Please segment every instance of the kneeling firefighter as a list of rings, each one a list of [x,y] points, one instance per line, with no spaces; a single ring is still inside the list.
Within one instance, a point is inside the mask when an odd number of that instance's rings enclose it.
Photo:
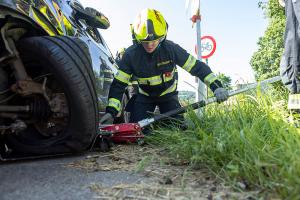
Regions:
[[[166,39],[168,25],[161,13],[153,9],[144,9],[137,17],[131,28],[134,39],[134,44],[127,48],[122,58],[119,62],[119,69],[112,83],[109,94],[109,103],[106,109],[106,114],[101,118],[100,123],[112,123],[114,118],[121,109],[121,101],[124,91],[130,80],[131,76],[136,76],[138,83],[138,93],[135,98],[131,102],[130,110],[131,114],[130,118],[130,122],[137,122],[148,117],[148,112],[153,112],[157,105],[162,114],[168,111],[181,107],[178,99],[177,84],[178,80],[177,65],[181,67],[188,72],[197,77],[208,85],[213,92],[218,102],[227,100],[228,96],[228,91],[224,89],[221,83],[212,72],[208,65],[198,60],[178,45]],[[179,115],[174,117],[183,121],[183,116]]]

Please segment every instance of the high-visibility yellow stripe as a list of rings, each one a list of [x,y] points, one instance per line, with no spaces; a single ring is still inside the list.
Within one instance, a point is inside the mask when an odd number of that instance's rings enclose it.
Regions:
[[[176,91],[177,87],[177,80],[175,80],[173,84],[166,90],[162,93],[161,94],[160,96],[163,96],[169,93]]]
[[[215,81],[216,79],[217,81],[217,77],[212,73],[211,73],[204,78],[204,82],[208,85],[209,85]]]
[[[145,95],[145,96],[149,96],[149,94],[147,93],[139,87],[139,93]]]
[[[155,86],[153,85],[158,85],[162,84],[162,80],[160,75],[157,75],[159,76],[155,76],[146,78],[137,78],[138,83],[144,85],[150,85]]]
[[[111,107],[115,108],[118,112],[119,111],[121,110],[121,103],[118,99],[112,98],[110,98],[109,101],[108,106]]]
[[[116,79],[126,84],[128,84],[131,77],[132,76],[120,70],[119,69],[115,77]]]
[[[190,55],[185,63],[182,67],[182,68],[188,72],[190,72],[195,65],[195,64],[197,60],[196,58],[191,55]]]

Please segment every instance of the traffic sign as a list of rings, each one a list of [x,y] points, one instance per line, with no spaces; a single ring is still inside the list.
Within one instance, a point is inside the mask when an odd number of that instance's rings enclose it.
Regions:
[[[211,36],[205,36],[201,37],[201,56],[203,59],[207,59],[213,55],[215,53],[216,49],[216,40]],[[197,46],[195,46],[195,51],[197,55]]]

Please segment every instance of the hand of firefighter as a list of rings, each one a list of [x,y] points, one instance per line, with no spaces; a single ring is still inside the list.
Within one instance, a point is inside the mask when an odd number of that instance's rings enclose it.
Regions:
[[[219,88],[217,88],[214,92],[214,94],[216,98],[218,103],[222,102],[227,100],[229,96],[229,94],[227,90],[221,87]]]
[[[102,124],[113,124],[114,119],[112,115],[113,114],[107,113],[106,112],[102,118],[101,118],[99,123]]]

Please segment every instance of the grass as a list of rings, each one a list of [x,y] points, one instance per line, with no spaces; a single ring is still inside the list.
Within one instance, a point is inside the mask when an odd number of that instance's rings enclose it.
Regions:
[[[230,105],[225,103],[210,105],[205,108],[205,114],[200,118],[192,111],[187,114],[186,119],[190,122],[188,130],[182,131],[177,129],[171,130],[160,130],[148,139],[150,143],[165,147],[174,159],[186,160],[194,167],[207,167],[220,177],[235,185],[242,184],[248,189],[259,189],[265,194],[273,194],[285,199],[300,199],[300,132],[288,119],[289,114],[286,108],[286,93],[274,91],[262,94],[258,89],[255,94],[240,95],[232,98]]]

